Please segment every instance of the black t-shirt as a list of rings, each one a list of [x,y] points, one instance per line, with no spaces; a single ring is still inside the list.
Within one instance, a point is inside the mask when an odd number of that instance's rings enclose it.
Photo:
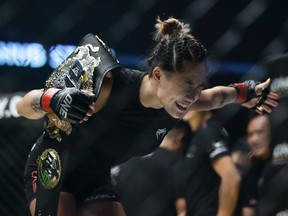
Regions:
[[[68,162],[65,165],[66,173],[64,181],[64,186],[74,193],[83,196],[91,191],[95,188],[103,185],[110,177],[110,167],[125,161],[134,156],[139,156],[148,154],[154,151],[161,143],[163,138],[172,127],[179,121],[171,117],[163,108],[159,109],[145,108],[141,103],[139,99],[141,81],[146,74],[137,70],[125,69],[113,71],[113,85],[111,94],[105,106],[98,112],[92,115],[88,121],[77,125],[73,129],[72,134],[64,138],[62,142],[66,143],[68,147],[66,150],[69,154]],[[50,139],[46,134],[39,147],[43,149]],[[58,143],[55,139],[55,145],[60,145],[64,143]]]
[[[180,169],[185,169],[185,158],[181,155],[162,148],[159,148],[152,154],[142,157],[133,158],[116,168],[117,170],[115,177],[116,187],[115,187],[119,198],[125,210],[127,216],[176,216],[175,201],[178,197],[183,197],[182,193],[184,189],[185,175],[179,175],[178,173]]]
[[[257,216],[265,216],[274,215],[279,216],[284,215],[288,215],[288,142],[284,142],[279,144],[274,147],[271,162],[267,168],[266,172],[261,177],[258,182],[259,192],[259,201],[256,208]]]
[[[216,215],[218,207],[218,202],[220,179],[214,170],[212,166],[213,161],[221,157],[229,154],[227,147],[229,137],[227,132],[219,123],[212,119],[207,120],[209,121],[203,123],[199,129],[195,133],[190,143],[186,156],[190,161],[190,170],[186,171],[191,173],[188,182],[187,191],[186,195],[187,201],[187,215],[191,216],[202,215]]]
[[[235,213],[234,215],[241,215],[241,209],[244,207],[250,207],[254,208],[258,205],[259,197],[258,184],[261,183],[260,180],[264,173],[267,169],[269,165],[270,161],[270,159],[266,160],[257,159],[252,157],[251,162],[251,166],[248,171],[247,174],[242,177],[239,199],[238,198],[237,214]]]
[[[97,152],[106,157],[113,164],[123,162],[133,156],[139,156],[148,154],[155,150],[160,144],[163,138],[170,129],[177,123],[177,119],[172,118],[163,108],[159,109],[145,108],[141,103],[139,99],[140,89],[141,82],[145,74],[139,71],[124,69],[113,73],[114,80],[112,92],[107,103],[102,110],[92,116],[89,121],[82,124],[75,130],[71,137],[72,142],[76,144],[77,147],[81,146],[80,152],[83,149],[89,149],[89,151]]]
[[[271,158],[263,160],[252,158],[252,166],[243,180],[241,187],[242,196],[240,197],[241,207],[252,207],[256,208],[257,216],[266,216],[275,215],[279,216],[284,215],[288,215],[288,144],[284,142],[275,146]]]

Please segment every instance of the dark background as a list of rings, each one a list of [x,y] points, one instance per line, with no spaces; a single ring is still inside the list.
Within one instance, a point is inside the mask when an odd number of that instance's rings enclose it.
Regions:
[[[210,53],[210,85],[225,85],[247,79],[263,80],[275,72],[267,69],[264,63],[268,56],[286,53],[288,49],[288,1],[284,0],[188,0],[175,1],[167,0],[79,0],[74,1],[34,0],[0,0],[0,42],[41,43],[47,51],[52,46],[56,44],[76,45],[84,35],[90,32],[96,34],[105,41],[108,46],[114,49],[118,58],[123,66],[135,68],[142,64],[152,45],[151,34],[154,30],[155,21],[157,16],[163,19],[173,16],[190,23],[194,33],[205,45]],[[23,187],[23,176],[25,160],[36,138],[40,135],[42,128],[42,121],[32,121],[20,118],[15,113],[15,104],[12,97],[22,95],[29,90],[43,87],[45,80],[53,69],[47,64],[40,68],[18,67],[0,64],[0,127],[1,131],[0,144],[0,215],[27,215]],[[231,105],[216,112],[219,118],[227,128],[232,138],[232,143],[244,134],[248,110],[236,105]],[[275,125],[279,121],[287,118],[286,98],[280,100],[283,105],[274,113]],[[284,70],[284,75],[288,70]]]

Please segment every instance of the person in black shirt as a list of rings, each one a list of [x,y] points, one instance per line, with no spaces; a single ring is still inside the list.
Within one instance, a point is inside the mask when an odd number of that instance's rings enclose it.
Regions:
[[[244,180],[250,167],[250,158],[251,156],[250,151],[250,147],[248,146],[246,136],[237,139],[235,145],[234,143],[231,151],[231,155],[232,159],[238,170],[241,177],[241,182],[238,200],[233,216],[242,216],[242,207],[244,198],[244,192],[247,188],[248,186],[244,184]]]
[[[190,178],[189,178],[186,192],[187,208],[187,216],[216,216],[231,216],[236,205],[240,183],[240,175],[235,165],[232,160],[228,149],[229,141],[229,135],[225,129],[213,116],[212,111],[190,111],[184,116],[184,120],[189,122],[193,135],[192,139],[189,144],[186,156],[190,161]]]
[[[53,199],[58,205],[58,215],[100,215],[118,216],[125,215],[122,207],[117,198],[110,189],[110,167],[122,163],[134,156],[146,155],[154,151],[160,144],[167,133],[185,114],[189,110],[205,110],[216,109],[232,103],[237,103],[249,108],[253,108],[260,113],[264,111],[271,112],[273,108],[277,106],[278,95],[272,92],[267,95],[264,91],[270,85],[270,79],[260,83],[251,80],[229,86],[220,86],[203,90],[207,75],[207,54],[206,50],[199,40],[192,35],[189,25],[174,18],[169,18],[163,21],[158,18],[154,35],[155,45],[148,58],[148,70],[144,72],[123,68],[112,70],[107,67],[108,72],[102,80],[93,83],[94,87],[101,92],[87,92],[74,87],[36,89],[29,92],[18,102],[17,111],[21,116],[31,119],[38,119],[54,113],[63,122],[51,120],[45,127],[48,127],[33,147],[26,164],[25,176],[26,192],[31,213],[35,214],[35,206],[38,215],[36,196],[39,186],[36,182],[40,182],[40,188],[45,187],[44,194],[49,194],[49,188],[60,189],[59,199]],[[98,51],[88,43],[84,48],[80,47],[77,53],[85,64],[96,66],[100,62],[98,58],[93,58],[84,50]],[[61,168],[61,162],[54,148],[67,146],[66,151],[69,156]],[[72,122],[73,127],[65,134],[57,130],[55,134],[49,130],[50,123],[54,124],[53,128],[67,128],[65,122]],[[80,67],[77,60],[72,66],[72,74],[65,81],[70,81]],[[88,78],[84,72],[82,79],[84,81]],[[65,170],[65,175],[61,177],[61,170]],[[59,69],[65,68],[66,62]]]
[[[270,162],[272,154],[271,137],[271,131],[270,126],[269,119],[267,115],[255,116],[253,115],[249,120],[247,126],[247,142],[251,150],[250,167],[247,174],[243,179],[242,185],[241,187],[243,191],[243,196],[240,201],[242,206],[242,214],[245,216],[251,215],[255,215],[255,208],[259,199],[258,186],[258,182],[261,177],[264,173],[268,166]]]
[[[242,137],[238,138],[233,146],[232,145],[231,154],[232,160],[236,166],[239,172],[242,177],[246,175],[249,168],[250,162],[250,149],[247,143],[246,138],[247,137]]]
[[[269,116],[267,114],[263,115],[256,115],[252,114],[247,125],[247,142],[251,149],[251,155],[252,153],[250,169],[244,179],[242,185],[243,192],[242,203],[242,216],[251,216],[255,215],[259,216],[282,215],[286,215],[288,211],[288,184],[287,182],[288,146],[286,142],[276,143],[276,144],[272,142],[271,128]]]
[[[170,130],[163,140],[159,148],[152,153],[142,157],[135,157],[112,169],[117,170],[114,179],[115,179],[116,191],[119,198],[123,206],[127,216],[170,216],[185,215],[186,209],[185,207],[186,203],[184,197],[185,183],[187,176],[179,171],[188,169],[187,164],[183,155],[183,151],[185,148],[185,140],[188,135],[189,126],[182,121]]]

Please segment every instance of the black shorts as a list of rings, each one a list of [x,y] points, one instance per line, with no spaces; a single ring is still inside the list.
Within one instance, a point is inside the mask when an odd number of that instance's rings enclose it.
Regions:
[[[101,165],[101,156],[98,163],[102,166],[96,166],[92,172],[81,168],[81,167],[70,173],[65,176],[63,184],[61,191],[66,192],[72,193],[76,199],[77,205],[79,205],[85,202],[98,201],[119,201],[116,195],[113,187],[111,183],[110,166],[103,166],[103,162]],[[25,191],[28,202],[30,204],[32,200],[36,198],[37,186],[37,172],[38,156],[42,153],[43,149],[42,145],[43,139],[43,134],[36,142],[33,146],[27,160],[24,173]]]

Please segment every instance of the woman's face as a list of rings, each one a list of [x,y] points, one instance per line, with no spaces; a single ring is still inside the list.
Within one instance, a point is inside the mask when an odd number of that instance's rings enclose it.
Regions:
[[[206,80],[207,74],[207,66],[203,63],[195,65],[189,62],[184,62],[184,68],[183,72],[179,73],[173,73],[168,76],[162,73],[161,77],[159,80],[158,99],[162,104],[164,108],[172,117],[177,118],[182,118],[187,111],[187,108],[197,100],[198,100],[203,89]]]

